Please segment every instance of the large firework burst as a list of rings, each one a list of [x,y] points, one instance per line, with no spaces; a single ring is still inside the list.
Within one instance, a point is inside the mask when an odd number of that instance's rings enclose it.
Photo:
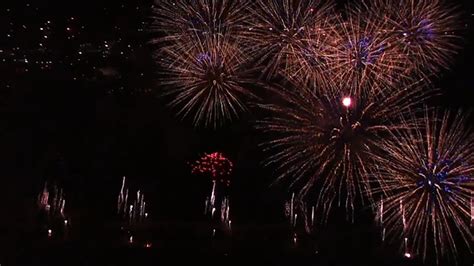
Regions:
[[[200,125],[216,127],[225,121],[237,117],[239,112],[246,109],[242,97],[247,97],[252,95],[244,85],[246,68],[245,70],[246,57],[238,45],[222,35],[209,35],[202,38],[196,38],[196,43],[189,43],[185,40],[175,49],[171,47],[164,50],[166,55],[161,61],[164,70],[162,83],[165,87],[165,93],[174,97],[169,104],[178,109],[178,115],[185,117],[194,112],[194,125]]]
[[[424,259],[429,254],[444,255],[457,252],[456,239],[462,238],[470,248],[473,242],[473,235],[470,227],[470,203],[474,190],[474,134],[472,130],[466,128],[466,119],[460,114],[454,115],[446,113],[440,117],[437,113],[426,112],[423,119],[415,123],[416,127],[393,131],[393,138],[383,141],[384,152],[382,156],[374,156],[379,168],[377,180],[381,181],[380,189],[384,192],[383,207],[380,214],[389,233],[404,240],[407,251],[422,254]]]
[[[460,37],[461,22],[460,24],[457,8],[449,5],[444,0],[402,0],[398,1],[382,0],[376,0],[372,12],[378,19],[386,22],[386,29],[392,44],[397,47],[399,52],[409,64],[405,72],[408,74],[414,73],[431,74],[435,73],[441,68],[448,68],[453,56],[458,49]]]
[[[183,41],[192,42],[196,41],[195,38],[201,38],[207,35],[220,34],[225,34],[237,39],[242,30],[241,26],[243,21],[247,19],[249,15],[245,10],[249,3],[247,0],[158,0],[154,9],[154,19],[151,30],[162,34],[152,41],[158,43],[163,47],[182,44]]]
[[[272,77],[281,70],[287,70],[293,67],[293,72],[301,69],[295,65],[301,65],[316,60],[319,64],[323,64],[323,53],[318,53],[314,54],[316,48],[325,47],[321,43],[326,43],[327,31],[329,14],[332,9],[332,1],[308,0],[258,0],[250,7],[249,11],[252,15],[252,19],[245,24],[247,32],[244,34],[249,52],[256,59],[256,63],[263,68],[263,75],[266,77]]]
[[[378,18],[370,13],[366,5],[361,4],[359,5],[350,5],[343,16],[339,16],[337,24],[331,34],[334,40],[331,46],[333,58],[327,65],[331,79],[342,84],[360,88],[367,87],[382,89],[387,86],[393,86],[393,84],[403,84],[409,81],[408,76],[403,75],[407,65],[398,48],[390,42],[386,21]]]
[[[257,127],[268,133],[269,139],[264,145],[266,151],[271,151],[266,163],[279,169],[279,179],[290,178],[293,182],[293,186],[300,191],[299,198],[314,199],[313,195],[317,195],[316,200],[316,208],[326,217],[335,199],[350,211],[354,209],[355,198],[367,189],[367,181],[369,170],[373,167],[370,158],[378,149],[382,149],[381,140],[388,132],[397,126],[390,123],[396,119],[397,115],[407,112],[427,94],[420,93],[420,86],[413,86],[400,90],[393,90],[389,93],[383,93],[378,90],[360,90],[350,87],[334,90],[327,90],[323,93],[319,90],[311,90],[296,82],[297,90],[282,88],[273,89],[275,93],[281,96],[281,104],[263,106],[271,115],[259,122]],[[319,190],[314,194],[309,193],[314,189]]]

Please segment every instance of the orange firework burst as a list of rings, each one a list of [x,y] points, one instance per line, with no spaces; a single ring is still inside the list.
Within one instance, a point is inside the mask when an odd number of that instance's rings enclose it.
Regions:
[[[161,60],[164,70],[162,83],[165,87],[165,94],[174,96],[170,105],[179,109],[178,115],[184,117],[194,113],[194,125],[200,125],[216,127],[225,121],[237,117],[240,111],[246,110],[242,97],[252,96],[251,92],[244,86],[246,69],[245,70],[246,57],[239,46],[222,35],[208,35],[203,38],[196,38],[196,43],[189,43],[185,40],[175,49],[171,47],[164,50],[165,57]]]
[[[274,93],[280,96],[282,103],[278,105],[267,105],[261,106],[272,114],[258,123],[258,127],[268,134],[269,139],[264,145],[266,150],[273,154],[267,158],[267,164],[275,166],[280,172],[279,179],[288,178],[292,180],[293,186],[300,190],[300,198],[311,197],[310,190],[317,189],[316,206],[326,218],[335,199],[341,204],[342,200],[347,210],[353,211],[356,197],[366,190],[369,169],[373,166],[370,159],[373,152],[383,148],[380,143],[382,138],[387,135],[389,131],[398,126],[391,123],[401,114],[410,112],[410,108],[419,103],[425,95],[419,86],[408,87],[402,90],[393,90],[386,94],[373,90],[360,90],[349,86],[335,90],[327,90],[323,93],[319,90],[313,90],[297,83],[293,85],[299,90],[281,88],[271,89]]]
[[[380,20],[386,21],[390,39],[393,45],[397,47],[400,53],[406,61],[410,63],[407,68],[407,75],[411,72],[431,75],[436,72],[441,68],[448,68],[453,56],[459,47],[461,25],[457,9],[447,4],[442,0],[402,0],[398,1],[384,0],[377,0],[374,5],[373,12]]]
[[[246,0],[167,0],[163,0],[158,3],[154,10],[154,21],[151,30],[162,34],[152,42],[158,43],[164,47],[181,44],[184,42],[195,42],[195,38],[201,38],[207,35],[220,34],[224,34],[237,39],[242,30],[241,26],[243,21],[247,19],[249,15],[245,11],[250,2]]]
[[[408,76],[403,75],[407,65],[396,46],[391,43],[386,30],[388,24],[383,20],[381,20],[367,11],[368,7],[363,5],[356,5],[350,7],[347,11],[344,18],[340,15],[337,25],[331,33],[335,41],[332,46],[334,59],[328,62],[327,67],[332,80],[340,84],[360,88],[369,87],[373,89],[382,89],[386,86],[393,86],[393,84],[402,84],[408,81]]]
[[[323,57],[317,57],[310,55],[314,50],[314,41],[323,39],[323,33],[329,25],[326,21],[332,8],[332,1],[306,0],[273,0],[269,1],[265,0],[256,0],[249,10],[253,18],[246,23],[247,32],[243,35],[249,50],[255,59],[257,64],[263,68],[263,75],[268,78],[278,74],[279,70],[288,70],[288,68],[295,68],[295,64],[303,64],[312,60],[320,61]],[[299,67],[291,71],[297,71]],[[324,62],[318,62],[319,65]]]
[[[424,259],[431,253],[438,260],[439,255],[456,254],[458,249],[455,239],[462,238],[470,249],[473,244],[473,235],[470,227],[470,203],[474,190],[474,132],[465,126],[467,121],[461,114],[455,116],[447,113],[440,117],[436,112],[431,113],[427,111],[423,120],[415,121],[416,126],[394,131],[392,140],[383,140],[384,153],[380,156],[374,156],[378,166],[377,180],[381,181],[380,191],[384,192],[383,206],[379,214],[383,219],[383,226],[394,236],[404,240],[405,252],[418,254],[422,254]]]

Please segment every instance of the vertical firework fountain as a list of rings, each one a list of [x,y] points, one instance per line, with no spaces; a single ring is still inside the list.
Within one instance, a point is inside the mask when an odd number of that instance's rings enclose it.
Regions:
[[[231,230],[230,207],[230,202],[228,192],[230,185],[230,178],[233,168],[233,163],[221,153],[215,151],[214,153],[206,154],[196,161],[191,164],[191,173],[194,174],[210,175],[212,183],[210,195],[206,198],[205,203],[204,214],[209,215],[212,220],[219,218],[219,220],[226,230]],[[213,229],[213,236],[215,233],[215,229]]]
[[[384,202],[383,197],[376,206],[376,208],[375,213],[376,213],[375,217],[375,221],[377,225],[381,228],[381,238],[382,242],[385,242],[386,230],[384,223]]]
[[[315,205],[308,206],[307,203],[297,199],[294,191],[291,195],[290,199],[287,200],[284,205],[285,216],[287,219],[290,226],[292,232],[292,236],[291,238],[294,245],[297,245],[299,236],[303,234],[309,235],[315,232]]]
[[[40,221],[42,229],[46,231],[49,238],[53,238],[53,235],[62,235],[66,238],[68,231],[68,227],[70,226],[70,222],[67,218],[65,213],[65,209],[66,203],[65,194],[62,188],[56,185],[50,186],[45,182],[42,192],[40,192],[37,198],[37,205],[40,215],[45,218]]]
[[[126,181],[125,175],[122,180],[122,183],[118,197],[117,206],[117,213],[121,219],[123,224],[122,229],[127,231],[128,233],[127,237],[129,244],[134,244],[134,232],[138,230],[147,220],[149,215],[147,211],[147,204],[145,200],[145,196],[143,192],[138,189],[136,193],[132,193],[127,186]],[[149,247],[152,246],[147,240],[144,246]]]

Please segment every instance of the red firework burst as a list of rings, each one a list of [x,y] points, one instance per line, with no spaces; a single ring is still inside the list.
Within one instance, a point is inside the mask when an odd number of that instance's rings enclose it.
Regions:
[[[222,153],[218,152],[214,152],[209,154],[205,154],[202,157],[191,164],[191,174],[200,174],[209,175],[213,181],[219,181],[225,183],[230,184],[230,180],[229,178],[233,170],[233,163],[226,157]]]

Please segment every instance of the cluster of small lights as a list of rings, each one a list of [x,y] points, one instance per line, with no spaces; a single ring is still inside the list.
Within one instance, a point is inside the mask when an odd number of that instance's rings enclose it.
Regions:
[[[213,152],[215,153],[206,154],[196,161],[190,166],[192,167],[191,174],[209,174],[213,180],[217,180],[228,184],[231,182],[228,178],[231,174],[233,170],[233,163],[221,153],[217,152]]]
[[[74,81],[94,81],[103,77],[107,79],[115,79],[120,76],[108,76],[101,70],[118,60],[127,61],[135,57],[134,53],[144,48],[143,42],[121,37],[127,32],[136,32],[132,35],[139,37],[144,31],[146,24],[140,14],[146,9],[135,4],[135,8],[127,1],[120,1],[114,5],[108,6],[104,13],[105,23],[99,27],[91,26],[90,18],[83,14],[59,16],[51,16],[46,6],[40,2],[33,2],[12,6],[3,10],[4,20],[3,28],[4,35],[0,35],[0,40],[4,43],[0,51],[0,63],[16,75],[27,75],[47,73],[53,74],[57,71],[61,72],[62,77]],[[137,22],[125,24],[120,20],[116,18],[117,12],[121,6],[125,6],[129,15],[137,14]],[[127,90],[134,92],[149,92],[149,88],[139,88],[143,86],[134,86]],[[110,93],[121,92],[121,89],[111,88],[106,92]],[[139,75],[138,79],[143,79],[145,75]]]

